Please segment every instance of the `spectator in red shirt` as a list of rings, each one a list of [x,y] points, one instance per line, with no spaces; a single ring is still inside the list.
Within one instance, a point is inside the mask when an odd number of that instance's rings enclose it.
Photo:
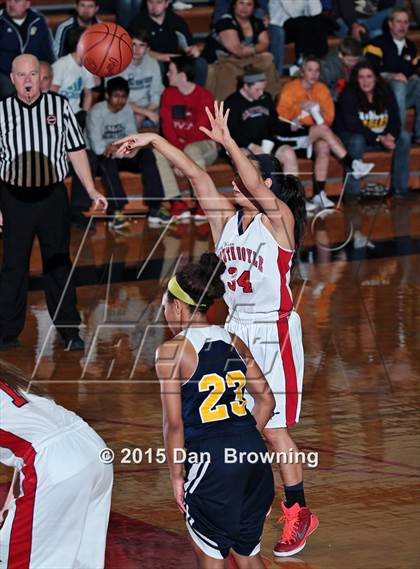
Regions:
[[[210,91],[194,82],[195,67],[194,58],[186,56],[172,58],[167,75],[170,86],[164,90],[161,100],[160,113],[162,134],[168,141],[191,157],[201,168],[205,168],[215,162],[218,154],[216,144],[200,131],[200,126],[209,127],[209,121],[205,110],[206,106],[213,110],[214,98]],[[155,156],[165,191],[165,195],[170,199],[181,197],[176,176],[183,177],[182,173],[176,169],[173,169],[169,162],[157,151]],[[191,214],[187,205],[182,199],[175,199],[172,205],[171,214],[178,220],[184,220],[189,218]],[[194,218],[198,221],[203,219],[202,213],[196,211]]]

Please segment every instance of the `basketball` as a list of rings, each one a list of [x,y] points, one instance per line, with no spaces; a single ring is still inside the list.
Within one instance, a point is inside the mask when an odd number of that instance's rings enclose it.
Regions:
[[[125,69],[131,62],[133,53],[132,46],[132,41],[125,29],[114,23],[109,23],[101,22],[88,27],[79,40],[77,48],[77,52],[80,57],[82,65],[93,74],[102,77],[107,77],[117,75]]]

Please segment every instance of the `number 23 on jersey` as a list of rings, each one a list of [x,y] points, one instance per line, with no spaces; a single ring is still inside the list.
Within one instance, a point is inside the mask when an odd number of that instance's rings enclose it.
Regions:
[[[205,374],[198,383],[199,391],[204,392],[211,391],[200,406],[199,411],[201,419],[203,423],[226,420],[233,414],[240,417],[246,415],[246,402],[243,396],[243,390],[245,386],[246,380],[245,376],[241,370],[228,372],[224,380],[219,374]],[[235,390],[235,400],[231,402],[229,406],[226,404],[218,404],[221,398],[225,392],[226,388]]]

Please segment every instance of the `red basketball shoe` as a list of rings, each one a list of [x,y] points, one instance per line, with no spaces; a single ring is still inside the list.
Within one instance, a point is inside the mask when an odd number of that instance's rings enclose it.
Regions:
[[[170,214],[176,221],[181,222],[189,221],[191,217],[191,213],[189,207],[184,201],[179,200],[173,202],[171,207]]]
[[[307,537],[316,530],[319,524],[318,518],[306,507],[301,507],[297,502],[290,508],[286,507],[284,502],[281,503],[283,514],[278,521],[284,521],[283,534],[273,550],[274,555],[280,557],[284,557],[293,555],[299,552],[305,547]]]

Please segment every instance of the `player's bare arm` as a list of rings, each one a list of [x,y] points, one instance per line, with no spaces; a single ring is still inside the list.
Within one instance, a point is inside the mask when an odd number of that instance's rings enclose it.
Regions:
[[[211,125],[211,130],[204,127],[199,128],[210,138],[223,146],[230,156],[240,179],[235,180],[240,190],[257,208],[260,212],[265,214],[268,219],[266,224],[280,245],[289,248],[294,248],[293,238],[294,218],[293,214],[287,205],[279,199],[275,195],[270,189],[270,180],[264,181],[254,164],[241,150],[231,136],[228,125],[229,108],[225,113],[223,100],[220,104],[215,102],[213,115],[207,107],[206,111]]]
[[[231,334],[233,344],[239,354],[245,362],[247,367],[246,378],[246,388],[254,399],[255,403],[252,413],[256,421],[257,428],[261,433],[272,415],[275,407],[275,400],[271,389],[262,372],[245,343],[237,335]]]
[[[179,149],[174,146],[161,136],[155,133],[138,133],[121,139],[113,143],[119,147],[117,154],[118,156],[132,157],[132,151],[139,148],[150,145],[159,152],[171,162],[175,168],[180,170],[189,180],[194,192],[207,216],[210,224],[214,241],[217,242],[219,238],[225,223],[234,213],[234,208],[227,198],[221,195],[216,188],[213,181],[206,171],[199,166],[187,155]]]
[[[181,405],[181,385],[194,371],[195,352],[190,342],[184,338],[176,338],[163,344],[157,349],[155,365],[156,373],[160,383],[163,414],[163,432],[165,448],[175,500],[181,512],[185,513],[184,498],[184,469],[182,464],[174,462],[175,450],[185,447]]]

